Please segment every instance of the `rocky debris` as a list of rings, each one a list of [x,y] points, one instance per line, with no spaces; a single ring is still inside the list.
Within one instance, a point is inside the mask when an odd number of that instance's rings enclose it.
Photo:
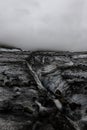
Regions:
[[[81,128],[81,130],[85,130],[87,125],[86,117],[87,111],[87,75],[87,63],[86,54],[79,53],[61,52],[52,52],[38,51],[34,52],[22,51],[5,51],[1,50],[0,53],[0,130],[66,130],[64,129],[71,130],[77,130]]]

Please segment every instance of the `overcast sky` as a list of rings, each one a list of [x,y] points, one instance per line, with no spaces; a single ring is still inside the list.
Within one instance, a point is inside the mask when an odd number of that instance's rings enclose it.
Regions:
[[[8,43],[11,45],[15,45],[22,48],[27,49],[43,49],[70,50],[78,51],[83,50],[87,50],[87,0],[0,0],[0,41],[4,43]]]

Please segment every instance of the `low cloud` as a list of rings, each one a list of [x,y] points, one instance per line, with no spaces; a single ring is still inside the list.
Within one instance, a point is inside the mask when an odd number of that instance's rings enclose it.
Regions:
[[[87,39],[87,35],[86,37],[87,31],[87,1],[85,0],[0,0],[0,41],[4,43],[6,43],[10,45],[14,45],[21,48],[26,49],[34,49],[32,50],[39,49],[65,50],[76,51],[87,50],[87,43],[86,45]]]

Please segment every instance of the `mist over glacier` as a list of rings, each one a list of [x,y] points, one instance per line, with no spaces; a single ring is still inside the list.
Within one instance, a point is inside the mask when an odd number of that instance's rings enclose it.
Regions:
[[[87,1],[85,0],[0,0],[0,41],[1,43],[5,43],[10,45],[14,45],[21,48],[28,50],[45,49],[57,50],[61,50],[80,51],[87,50]]]

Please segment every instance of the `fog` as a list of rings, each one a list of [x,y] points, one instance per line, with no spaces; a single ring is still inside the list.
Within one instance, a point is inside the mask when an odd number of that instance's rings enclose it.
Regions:
[[[23,49],[28,50],[46,49],[55,50],[61,50],[78,51],[82,51],[87,50],[87,0],[0,0],[0,41],[1,43],[5,43],[10,45],[14,45]]]

